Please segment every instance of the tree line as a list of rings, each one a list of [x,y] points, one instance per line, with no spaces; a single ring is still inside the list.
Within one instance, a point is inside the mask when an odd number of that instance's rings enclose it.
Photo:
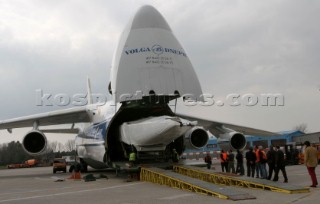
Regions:
[[[2,144],[0,144],[0,166],[11,164],[18,164],[23,163],[27,160],[31,159],[35,159],[43,164],[50,164],[54,158],[60,158],[63,156],[73,156],[76,154],[75,151],[75,144],[74,140],[69,140],[63,145],[62,143],[54,141],[55,142],[48,142],[48,144],[46,150],[41,155],[37,156],[31,156],[24,151],[22,145],[19,141],[12,141],[8,143]]]

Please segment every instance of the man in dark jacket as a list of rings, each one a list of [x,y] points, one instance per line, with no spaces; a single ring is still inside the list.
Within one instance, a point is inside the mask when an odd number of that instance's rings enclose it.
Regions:
[[[281,151],[279,146],[276,146],[275,163],[275,175],[273,181],[278,181],[278,174],[281,169],[281,173],[282,172],[284,179],[284,183],[287,183],[288,181],[288,180],[285,167],[284,153]]]
[[[253,151],[253,149],[254,148],[250,147],[248,152],[246,152],[247,170],[247,176],[249,177],[251,177],[249,176],[254,177],[255,173],[255,167],[256,155]]]
[[[227,158],[228,162],[228,167],[227,172],[229,173],[231,170],[233,174],[237,173],[235,172],[234,161],[235,156],[234,155],[232,151],[233,150],[229,150],[229,153]]]
[[[271,180],[273,172],[275,169],[275,157],[276,151],[275,151],[273,146],[271,144],[269,151],[267,153],[267,162],[269,167],[269,171],[268,171],[269,173],[267,179],[270,180]]]
[[[207,165],[207,169],[211,169],[212,161],[212,159],[209,153],[207,153],[206,158],[205,156],[204,160]]]
[[[240,150],[237,150],[237,153],[236,158],[237,162],[236,173],[240,173],[240,175],[244,175],[244,171],[243,160],[243,156]]]

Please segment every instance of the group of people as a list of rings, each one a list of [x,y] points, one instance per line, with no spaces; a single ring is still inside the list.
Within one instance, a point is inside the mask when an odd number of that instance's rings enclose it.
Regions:
[[[270,146],[269,151],[265,151],[262,146],[255,146],[255,148],[250,147],[246,154],[245,154],[247,170],[247,177],[254,177],[264,179],[276,181],[280,180],[279,179],[279,172],[281,171],[284,179],[284,183],[288,183],[288,177],[286,172],[285,163],[285,157],[283,152],[279,146]],[[243,175],[245,174],[244,169],[244,158],[242,152],[238,149],[236,156],[234,154],[231,149],[227,152],[221,149],[220,160],[222,172],[233,173]],[[309,187],[315,187],[318,185],[317,178],[315,173],[315,169],[318,163],[317,150],[311,146],[309,141],[304,142],[305,151],[304,162],[307,167],[310,176],[313,184]],[[212,164],[212,159],[209,153],[204,159],[207,164],[207,168],[210,169]],[[235,159],[238,162],[235,169]],[[268,170],[266,169],[268,164]],[[274,176],[272,180],[272,178],[274,172]]]
[[[271,180],[274,171],[274,176],[273,181],[278,181],[279,177],[279,171],[281,171],[284,178],[284,182],[287,183],[288,179],[285,167],[285,162],[284,155],[283,151],[281,151],[279,146],[274,147],[272,145],[267,153],[264,150],[262,146],[257,146],[254,148],[250,147],[248,151],[245,156],[247,163],[247,177],[254,177],[256,174],[256,178],[259,178]],[[231,149],[227,152],[221,149],[220,160],[222,172],[232,173],[236,174],[245,175],[244,168],[244,158],[242,153],[239,149],[235,156]],[[207,168],[210,169],[212,164],[211,160],[211,156],[209,154],[205,157],[205,161],[207,164]],[[237,161],[237,165],[235,169],[235,159]],[[269,168],[267,172],[266,164],[268,164]]]
[[[230,150],[227,152],[226,152],[223,150],[222,149],[220,156],[220,160],[221,164],[222,172],[226,172],[239,173],[240,175],[244,175],[243,158],[243,156],[240,150],[237,150],[237,152],[236,157],[234,154],[232,150]],[[235,169],[235,166],[235,158],[237,162],[237,165]]]
[[[256,178],[259,178],[271,180],[272,179],[273,171],[274,173],[273,181],[278,181],[279,177],[279,172],[281,171],[284,178],[284,182],[287,183],[288,179],[285,167],[285,160],[283,151],[282,150],[281,151],[279,146],[274,147],[270,145],[269,151],[266,153],[262,146],[257,146],[254,148],[250,147],[249,151],[247,152],[245,156],[247,161],[247,176],[250,177],[254,177],[256,174]],[[267,163],[269,168],[267,169]]]
[[[244,175],[243,158],[243,156],[239,149],[237,152],[236,157],[233,153],[231,149],[227,154],[224,150],[222,150],[220,155],[220,159],[221,163],[222,171],[225,172],[240,173],[240,175]],[[207,164],[207,168],[210,169],[212,164],[212,159],[209,153],[208,153],[204,159],[205,163]],[[237,161],[237,165],[235,169],[235,166],[235,158]]]

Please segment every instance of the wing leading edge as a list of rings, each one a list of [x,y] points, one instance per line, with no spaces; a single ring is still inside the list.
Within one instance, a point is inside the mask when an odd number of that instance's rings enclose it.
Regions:
[[[90,122],[91,120],[89,114],[89,112],[86,106],[82,106],[84,107],[79,107],[61,110],[53,111],[45,113],[38,114],[22,117],[6,120],[0,121],[0,129],[5,129],[10,130],[14,128],[16,128],[33,127],[36,122],[38,127],[39,126],[46,126],[53,125],[70,124],[84,122]]]
[[[209,130],[211,133],[217,137],[221,134],[222,134],[233,131],[237,131],[245,135],[267,136],[276,136],[280,135],[280,134],[268,131],[253,128],[242,126],[231,124],[220,122],[209,120],[191,116],[179,114],[177,114],[178,116],[189,120],[193,120],[197,121],[199,126],[203,126],[204,128]]]

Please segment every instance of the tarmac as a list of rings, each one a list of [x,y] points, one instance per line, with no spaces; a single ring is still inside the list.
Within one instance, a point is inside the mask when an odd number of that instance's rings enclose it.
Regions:
[[[195,203],[199,204],[214,203],[244,203],[248,204],[269,203],[293,203],[297,204],[301,203],[319,202],[320,198],[320,188],[311,188],[309,193],[290,194],[243,188],[236,188],[240,191],[246,192],[257,197],[253,200],[244,200],[238,201],[226,200],[167,187],[162,185],[139,181],[127,182],[127,177],[124,173],[117,176],[114,170],[110,170],[98,171],[90,169],[89,173],[97,177],[102,174],[109,178],[104,178],[96,179],[96,181],[86,182],[83,180],[73,180],[67,179],[72,175],[69,173],[52,173],[52,167],[39,167],[35,168],[13,169],[6,169],[0,170],[0,203],[12,203],[35,204],[39,203],[43,204],[60,203],[84,204],[93,203],[132,204],[167,204],[171,203],[180,204]],[[306,168],[304,165],[286,166],[286,168],[290,184],[308,187],[312,184]],[[315,170],[320,181],[320,166]],[[221,165],[216,163],[212,166],[219,170]],[[282,174],[280,173],[279,182],[283,182]]]

